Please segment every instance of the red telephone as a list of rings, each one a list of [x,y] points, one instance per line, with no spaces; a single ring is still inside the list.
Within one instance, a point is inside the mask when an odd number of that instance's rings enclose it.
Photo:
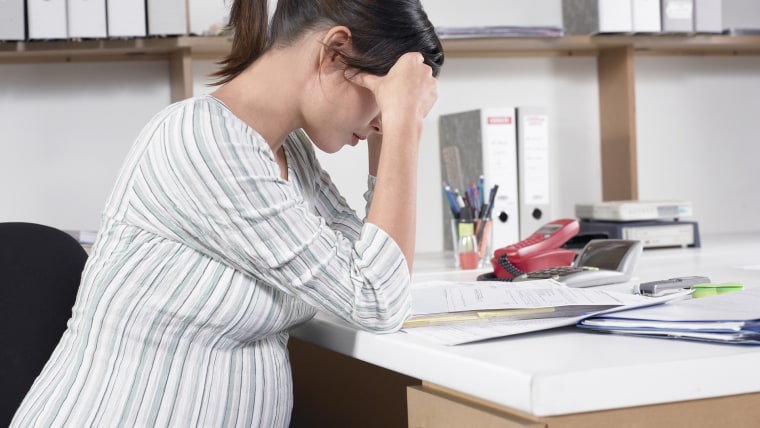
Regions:
[[[578,221],[574,219],[559,219],[544,225],[526,239],[494,251],[494,256],[491,260],[494,270],[494,277],[501,279],[511,279],[524,273],[560,266],[568,266],[572,264],[575,254],[574,250],[558,248],[578,233],[580,228]]]

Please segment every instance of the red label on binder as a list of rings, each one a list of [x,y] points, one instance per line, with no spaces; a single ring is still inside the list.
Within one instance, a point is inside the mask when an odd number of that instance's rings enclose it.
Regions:
[[[488,117],[487,120],[487,124],[497,124],[495,125],[502,124],[507,125],[512,123],[512,117],[510,116],[495,116],[493,117]]]

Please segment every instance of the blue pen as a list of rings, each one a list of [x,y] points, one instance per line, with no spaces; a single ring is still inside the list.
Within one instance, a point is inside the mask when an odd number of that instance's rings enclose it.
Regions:
[[[479,184],[480,204],[481,208],[485,206],[486,205],[485,186],[484,181],[484,177],[485,176],[481,175],[479,180]]]
[[[444,191],[450,207],[452,214],[454,218],[458,218],[460,213],[460,209],[455,196],[451,189],[448,185],[444,184]]]
[[[477,208],[476,197],[474,189],[474,183],[471,183],[470,187],[467,190],[468,201],[466,200],[467,203],[469,200],[469,206],[473,213]]]

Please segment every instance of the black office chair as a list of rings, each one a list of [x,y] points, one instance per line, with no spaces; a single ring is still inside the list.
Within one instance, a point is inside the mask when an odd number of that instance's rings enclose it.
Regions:
[[[17,408],[59,341],[66,327],[79,285],[82,271],[88,256],[77,240],[63,231],[44,225],[16,222],[12,223],[0,223],[0,426],[8,426]]]

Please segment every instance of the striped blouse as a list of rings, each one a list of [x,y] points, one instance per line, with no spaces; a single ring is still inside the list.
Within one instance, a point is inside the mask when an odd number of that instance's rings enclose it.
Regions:
[[[357,218],[318,163],[311,142],[301,130],[288,136],[284,147],[288,163],[288,180],[280,179],[280,170],[266,141],[218,100],[208,95],[179,102],[163,110],[144,128],[127,159],[103,213],[103,223],[85,270],[68,329],[14,417],[13,427],[119,427],[288,427],[292,403],[291,375],[287,351],[288,329],[311,318],[320,309],[368,331],[389,332],[398,330],[410,311],[409,276],[405,259],[396,243],[382,230]],[[369,204],[373,179],[365,196]]]

